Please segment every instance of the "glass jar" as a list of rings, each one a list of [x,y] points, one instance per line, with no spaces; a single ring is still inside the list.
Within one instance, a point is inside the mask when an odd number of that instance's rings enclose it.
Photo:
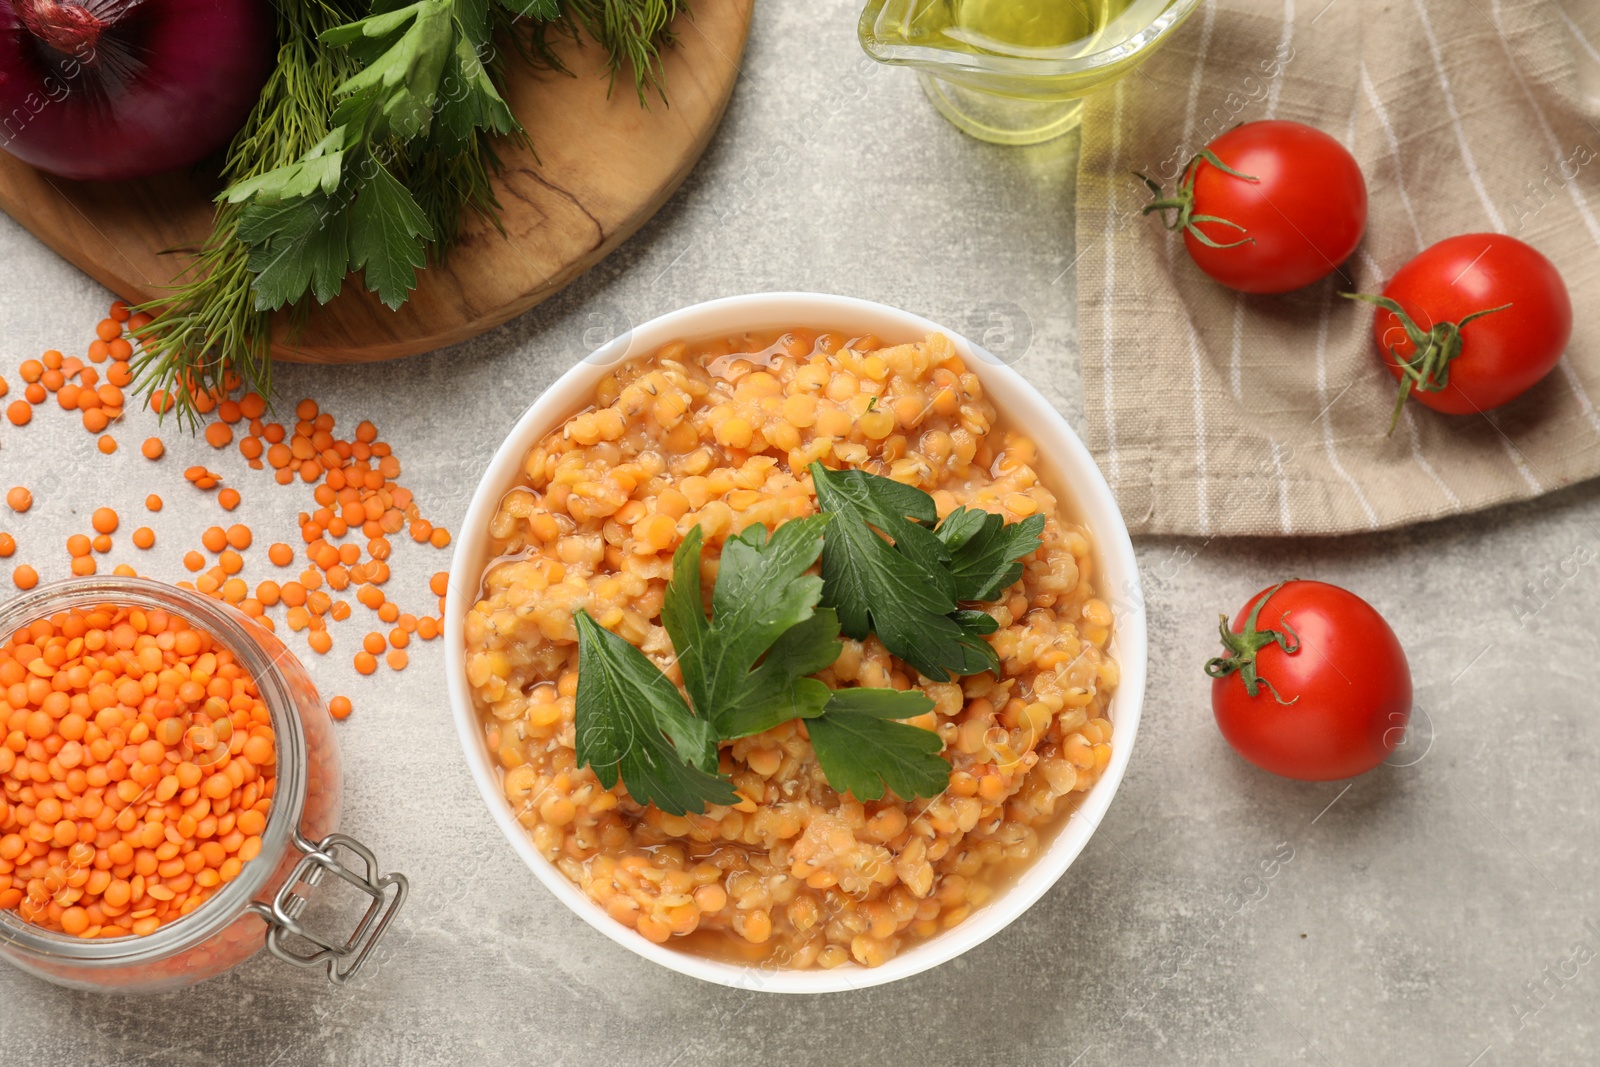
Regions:
[[[266,946],[275,956],[301,967],[325,967],[331,980],[340,984],[353,976],[372,951],[406,897],[408,886],[402,874],[381,875],[371,851],[337,832],[342,798],[340,758],[331,717],[302,665],[274,634],[229,605],[174,586],[140,578],[93,577],[46,584],[0,607],[0,640],[34,621],[72,608],[87,609],[103,605],[166,610],[213,636],[254,680],[276,736],[276,783],[259,854],[194,911],[141,936],[84,939],[34,926],[15,911],[0,909],[0,956],[29,973],[66,987],[105,992],[157,992],[196,983],[233,967]],[[360,892],[368,905],[351,936],[341,939],[317,932],[303,922],[315,888],[332,874]]]

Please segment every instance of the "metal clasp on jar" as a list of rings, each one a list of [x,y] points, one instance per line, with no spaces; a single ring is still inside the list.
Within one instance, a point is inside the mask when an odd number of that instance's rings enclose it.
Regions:
[[[398,872],[379,876],[377,860],[371,851],[347,835],[334,833],[313,844],[296,830],[292,841],[304,856],[279,890],[271,906],[257,902],[250,908],[268,923],[267,947],[279,960],[310,969],[325,963],[329,979],[336,984],[345,984],[363,966],[405,900],[409,890],[408,880]],[[371,899],[355,931],[342,943],[335,943],[300,922],[310,902],[312,892],[330,872]],[[366,870],[360,874],[340,860],[336,852],[341,848],[361,858]],[[310,951],[299,951],[291,937],[312,946]]]

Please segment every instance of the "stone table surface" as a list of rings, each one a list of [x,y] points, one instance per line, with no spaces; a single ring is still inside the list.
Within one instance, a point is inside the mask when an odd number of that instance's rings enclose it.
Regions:
[[[964,957],[913,979],[864,992],[797,999],[713,987],[648,964],[586,927],[538,884],[495,829],[468,776],[450,720],[440,642],[413,645],[410,669],[358,678],[348,657],[363,626],[339,626],[340,654],[305,657],[324,691],[349,693],[357,710],[339,729],[346,760],[346,829],[410,876],[414,892],[376,965],[345,989],[261,955],[211,983],[150,999],[66,992],[0,966],[0,1064],[16,1065],[418,1064],[1148,1064],[1492,1065],[1592,1063],[1600,1025],[1600,721],[1597,717],[1600,490],[1591,483],[1513,508],[1382,535],[1299,541],[1140,540],[1152,646],[1151,683],[1133,764],[1103,826],[1056,888],[1020,920]],[[857,49],[850,3],[761,3],[726,124],[685,186],[638,235],[554,300],[469,344],[379,368],[279,367],[281,397],[316,396],[345,423],[370,417],[394,444],[423,510],[454,529],[488,456],[522,410],[566,367],[631,324],[705,298],[770,289],[838,291],[906,307],[990,343],[1076,422],[1082,415],[1076,353],[1072,225],[1076,137],[1020,151],[970,141],[935,116],[909,72],[874,68]],[[1417,730],[1402,758],[1350,783],[1301,784],[1261,774],[1230,753],[1213,725],[1201,663],[1215,651],[1215,619],[1262,586],[1291,575],[1331,580],[1366,595],[1390,620],[1409,651],[1417,688]],[[291,540],[305,497],[168,430],[169,460],[152,466],[136,450],[154,422],[132,415],[111,458],[65,413],[44,408],[29,428],[0,425],[0,484],[30,483],[39,501],[26,516],[0,515],[47,577],[65,575],[64,541],[99,504],[118,503],[128,527],[149,521],[161,539],[151,554],[117,550],[150,575],[181,578],[180,556],[221,513],[195,499],[178,472],[209,457],[245,490],[240,515],[262,540]],[[0,217],[0,374],[49,347],[82,346],[110,296]],[[389,593],[404,605],[431,606],[425,583],[448,554],[402,541]],[[146,518],[137,502],[154,490],[169,507]],[[1263,881],[1261,862],[1291,856]]]

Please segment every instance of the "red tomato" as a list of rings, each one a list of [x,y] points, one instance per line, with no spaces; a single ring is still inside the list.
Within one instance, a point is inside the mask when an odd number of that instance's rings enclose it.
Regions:
[[[1318,129],[1291,121],[1271,120],[1246,123],[1218,136],[1187,167],[1176,196],[1151,203],[1144,211],[1178,209],[1172,229],[1183,229],[1188,253],[1203,271],[1222,284],[1250,293],[1280,293],[1300,288],[1329,275],[1352,254],[1363,234],[1367,218],[1367,191],[1358,163],[1338,141]]]
[[[1289,778],[1318,781],[1346,778],[1366,772],[1385,760],[1403,738],[1412,705],[1412,682],[1406,657],[1393,631],[1375,609],[1349,591],[1326,583],[1296,580],[1262,591],[1244,605],[1230,630],[1224,618],[1222,632],[1228,654],[1208,662],[1214,715],[1225,738],[1240,755],[1261,768]]]
[[[1453,415],[1488,410],[1516,398],[1548,374],[1564,353],[1572,332],[1572,305],[1561,275],[1545,256],[1516,238],[1497,234],[1467,234],[1440,241],[1405,264],[1387,284],[1382,298],[1403,309],[1403,316],[1382,303],[1374,321],[1374,337],[1389,369],[1402,384],[1400,404],[1408,394],[1430,408]]]

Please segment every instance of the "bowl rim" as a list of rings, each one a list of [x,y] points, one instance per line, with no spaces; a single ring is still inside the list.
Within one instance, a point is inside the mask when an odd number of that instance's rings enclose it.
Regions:
[[[993,936],[1028,909],[1065,874],[1101,821],[1125,773],[1134,747],[1146,681],[1147,636],[1138,568],[1129,534],[1109,487],[1086,447],[1058,411],[1013,369],[956,332],[919,315],[858,298],[806,292],[772,292],[718,298],[668,312],[622,334],[561,374],[517,420],[486,467],[460,526],[449,581],[444,634],[451,706],[464,758],[495,823],[540,882],[563,904],[606,937],[644,958],[678,973],[733,988],[786,993],[827,993],[866,988],[906,978],[946,962]],[[862,968],[851,962],[830,970],[789,970],[719,961],[655,943],[611,918],[540,854],[506,802],[465,677],[463,619],[478,597],[488,522],[503,495],[513,487],[528,449],[544,434],[587,404],[598,381],[621,360],[647,354],[669,341],[798,324],[848,328],[911,341],[938,331],[948,336],[1010,422],[1028,427],[1050,469],[1050,480],[1070,495],[1076,513],[1094,534],[1096,564],[1106,585],[1100,592],[1118,614],[1111,645],[1122,673],[1109,710],[1119,739],[1105,773],[1058,828],[1041,854],[1003,891],[955,927],[918,944],[877,968]]]

